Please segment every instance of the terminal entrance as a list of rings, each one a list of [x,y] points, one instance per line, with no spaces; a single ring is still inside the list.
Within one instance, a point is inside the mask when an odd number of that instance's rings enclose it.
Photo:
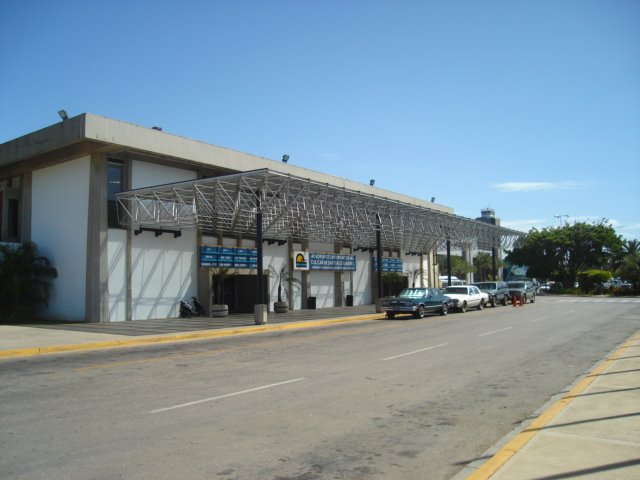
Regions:
[[[224,293],[224,303],[228,305],[229,309],[229,313],[254,313],[254,305],[258,304],[257,285],[257,275],[233,275],[224,279],[223,285]],[[264,274],[263,289],[263,298],[268,300],[268,276]]]

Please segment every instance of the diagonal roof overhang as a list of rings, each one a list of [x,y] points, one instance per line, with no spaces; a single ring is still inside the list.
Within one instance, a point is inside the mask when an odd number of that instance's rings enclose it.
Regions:
[[[376,248],[376,226],[381,225],[382,249],[395,249],[410,253],[428,252],[450,239],[453,245],[473,245],[480,249],[495,247],[508,247],[524,233],[428,208],[267,169],[251,171],[197,180],[138,189],[117,194],[119,224],[156,229],[195,229],[231,237],[256,238],[256,216],[259,204],[262,214],[262,232],[264,238],[297,241],[308,240],[348,245],[364,248]]]

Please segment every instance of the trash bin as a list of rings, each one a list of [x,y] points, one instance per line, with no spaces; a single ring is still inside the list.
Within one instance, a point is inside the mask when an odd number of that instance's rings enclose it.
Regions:
[[[346,298],[346,306],[353,306],[353,295],[347,295]]]
[[[316,309],[316,297],[312,296],[310,297],[308,297],[307,306],[308,309]]]

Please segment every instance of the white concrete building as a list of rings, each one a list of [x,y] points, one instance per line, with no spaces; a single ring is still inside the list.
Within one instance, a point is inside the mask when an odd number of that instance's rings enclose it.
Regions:
[[[116,193],[134,190],[179,183],[186,185],[245,172],[264,171],[281,173],[292,182],[325,185],[344,192],[351,199],[367,198],[370,205],[400,205],[405,211],[403,219],[415,211],[438,221],[433,228],[420,225],[392,227],[380,219],[385,236],[380,255],[401,260],[400,273],[420,271],[423,282],[432,284],[439,274],[431,259],[435,247],[455,230],[455,238],[477,239],[476,221],[454,216],[451,208],[289,164],[230,150],[148,128],[89,114],[82,114],[0,145],[0,241],[15,242],[34,241],[59,272],[46,316],[66,320],[103,322],[176,317],[180,299],[197,295],[207,309],[212,296],[212,275],[215,271],[201,262],[201,246],[248,249],[246,255],[255,255],[257,235],[254,230],[208,226],[196,222],[185,227],[176,219],[173,225],[132,216],[123,220],[121,204],[119,219]],[[314,297],[318,308],[346,305],[348,294],[355,305],[372,303],[377,298],[375,237],[369,228],[370,243],[357,245],[344,235],[294,235],[291,224],[272,237],[273,228],[264,232],[262,254],[264,273],[286,267],[302,286],[291,291],[290,305],[296,309],[309,307],[309,297]],[[255,264],[242,264],[234,255],[245,250],[230,250],[234,274],[225,280],[226,300],[231,312],[251,311],[258,298]],[[296,270],[292,256],[295,251],[346,255],[356,260],[354,269]],[[272,274],[265,277],[263,302],[272,305],[278,293]],[[487,228],[496,239],[519,233],[484,225],[479,227],[485,237]],[[417,236],[407,240],[408,228],[424,230],[425,243]],[[297,222],[319,218],[299,211]],[[350,225],[345,232],[369,227]],[[138,197],[124,195],[126,202]],[[194,216],[202,220],[202,210]]]

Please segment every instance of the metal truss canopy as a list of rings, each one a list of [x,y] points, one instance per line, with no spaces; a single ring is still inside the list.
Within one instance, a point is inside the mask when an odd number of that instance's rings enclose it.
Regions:
[[[119,193],[116,197],[120,224],[155,229],[199,229],[218,235],[256,239],[256,215],[259,208],[262,214],[262,230],[264,239],[300,241],[309,240],[373,249],[376,244],[376,228],[381,227],[382,248],[413,253],[426,253],[449,240],[454,244],[486,249],[494,247],[508,247],[523,233],[482,222],[387,198],[344,188],[266,169],[140,189]]]

